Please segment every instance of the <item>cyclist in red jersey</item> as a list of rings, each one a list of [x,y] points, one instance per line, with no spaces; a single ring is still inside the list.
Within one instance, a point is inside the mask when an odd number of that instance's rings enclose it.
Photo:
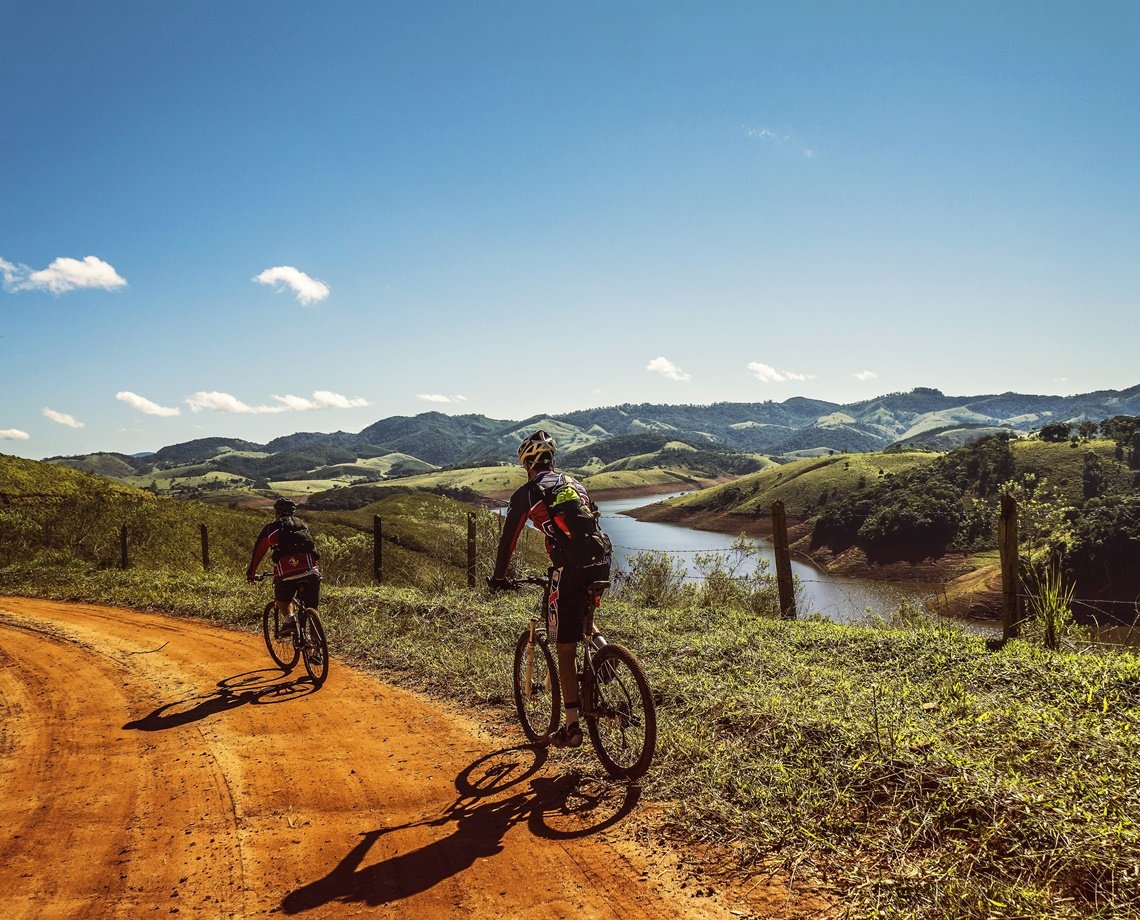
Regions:
[[[545,430],[538,430],[523,440],[518,449],[518,456],[528,475],[528,481],[513,494],[510,500],[499,545],[493,575],[487,580],[491,590],[500,590],[512,586],[507,574],[511,557],[528,520],[546,536],[546,549],[552,564],[547,614],[548,634],[557,641],[558,670],[566,714],[565,724],[549,739],[555,747],[579,747],[582,742],[582,732],[579,722],[579,689],[575,662],[577,643],[583,639],[588,619],[598,601],[598,595],[591,592],[590,583],[609,578],[609,560],[584,567],[570,564],[552,536],[554,526],[547,503],[542,499],[542,490],[573,488],[585,505],[597,511],[580,481],[554,468],[556,442]]]
[[[295,515],[296,503],[286,498],[280,498],[273,504],[277,518],[263,528],[255,543],[251,560],[247,568],[247,581],[255,581],[258,566],[266,553],[270,551],[274,567],[273,577],[275,602],[282,618],[282,636],[291,633],[295,628],[295,618],[291,615],[289,606],[294,596],[298,596],[302,607],[317,609],[319,604],[321,575],[318,566],[319,554],[316,550],[307,526]]]

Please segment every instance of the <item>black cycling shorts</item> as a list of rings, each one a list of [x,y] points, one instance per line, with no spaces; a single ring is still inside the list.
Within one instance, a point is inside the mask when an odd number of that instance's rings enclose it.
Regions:
[[[582,640],[586,626],[587,614],[593,607],[586,587],[593,578],[588,579],[582,571],[571,567],[554,568],[551,573],[550,590],[547,602],[547,631],[549,636],[555,636],[558,643],[575,643]]]
[[[290,601],[297,596],[303,608],[311,608],[315,609],[319,608],[320,587],[321,579],[318,572],[295,579],[274,581],[274,596],[276,601]]]

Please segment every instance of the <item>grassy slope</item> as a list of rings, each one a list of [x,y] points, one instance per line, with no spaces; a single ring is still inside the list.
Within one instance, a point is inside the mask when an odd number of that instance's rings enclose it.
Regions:
[[[846,454],[804,459],[766,469],[714,488],[671,499],[654,515],[678,520],[708,514],[752,516],[768,514],[774,501],[782,500],[789,516],[803,520],[815,518],[825,503],[864,485],[872,484],[879,477],[933,461],[939,455],[928,451]],[[1034,473],[1058,490],[1065,502],[1078,503],[1082,500],[1082,478],[1086,451],[1095,451],[1120,488],[1129,488],[1131,473],[1118,466],[1113,459],[1114,443],[1106,440],[1083,441],[1075,448],[1068,443],[1050,443],[1033,440],[1012,442],[1017,474]]]
[[[711,513],[751,516],[768,513],[773,501],[782,500],[789,516],[804,519],[818,514],[823,494],[834,497],[859,487],[859,482],[871,483],[881,475],[897,472],[917,464],[931,462],[936,455],[926,452],[841,454],[819,458],[809,458],[774,466],[723,485],[671,499],[666,504],[670,516],[675,519]]]

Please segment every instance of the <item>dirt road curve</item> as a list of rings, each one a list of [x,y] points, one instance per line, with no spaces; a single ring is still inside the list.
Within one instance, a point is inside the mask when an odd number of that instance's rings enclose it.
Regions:
[[[640,807],[624,786],[577,778],[551,756],[489,736],[456,714],[336,662],[322,689],[272,668],[259,636],[228,631],[200,622],[97,606],[0,597],[0,901],[7,918],[132,917],[157,914],[203,917],[302,916],[727,918],[753,914],[751,909],[686,878],[681,871],[630,843],[627,826]],[[785,915],[776,897],[771,916]]]

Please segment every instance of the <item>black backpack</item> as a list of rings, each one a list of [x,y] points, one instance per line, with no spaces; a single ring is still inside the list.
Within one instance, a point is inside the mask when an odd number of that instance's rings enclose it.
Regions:
[[[547,510],[549,519],[543,530],[551,539],[557,551],[558,561],[578,569],[609,567],[612,553],[612,543],[599,524],[600,513],[593,501],[587,503],[565,474],[559,472],[557,482],[552,487],[544,488],[535,482],[533,486]],[[605,578],[605,574],[599,573],[599,577]]]
[[[315,544],[306,524],[298,518],[290,516],[279,519],[280,528],[273,558],[275,562],[282,556],[300,553],[309,553],[318,556],[315,549]]]

